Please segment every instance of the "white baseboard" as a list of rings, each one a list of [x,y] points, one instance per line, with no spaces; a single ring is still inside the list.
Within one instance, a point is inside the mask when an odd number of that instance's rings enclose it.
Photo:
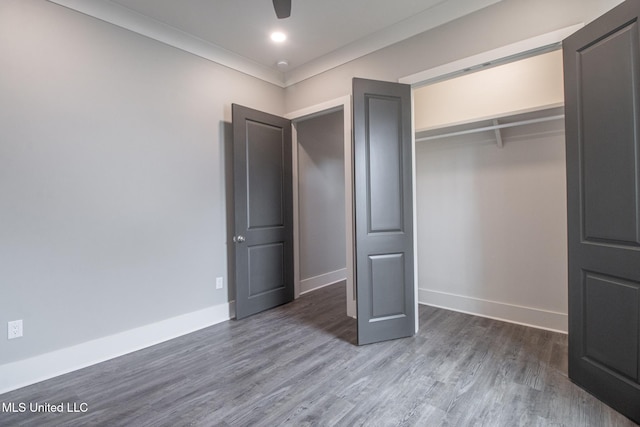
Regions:
[[[566,334],[568,330],[568,314],[492,301],[470,297],[425,289],[419,289],[419,303],[432,306],[469,314],[508,322]]]
[[[230,319],[235,317],[235,302],[210,307],[126,331],[26,359],[6,364],[0,366],[0,394],[4,393],[77,370],[176,338]]]
[[[342,269],[317,276],[305,279],[300,281],[300,295],[310,292],[315,290],[341,281],[346,280],[347,274],[346,268]]]

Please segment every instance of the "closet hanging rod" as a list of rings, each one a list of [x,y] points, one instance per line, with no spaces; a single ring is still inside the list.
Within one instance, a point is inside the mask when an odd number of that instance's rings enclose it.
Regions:
[[[443,138],[464,135],[468,134],[501,129],[514,127],[518,126],[538,123],[557,120],[564,119],[564,114],[557,115],[526,120],[483,127],[470,129],[459,131],[436,135],[418,138],[416,138],[416,142],[420,142]]]

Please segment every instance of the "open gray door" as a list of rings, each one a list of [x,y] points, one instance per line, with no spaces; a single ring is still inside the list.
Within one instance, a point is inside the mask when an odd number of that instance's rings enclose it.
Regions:
[[[289,120],[233,104],[232,111],[234,150],[235,249],[236,318],[240,319],[291,301],[294,296],[293,267],[293,233],[291,124]]]
[[[640,150],[640,35],[638,22],[640,0],[628,0],[568,38],[564,44],[568,210],[569,274],[569,376],[574,382],[628,417],[640,423]]]
[[[356,273],[358,344],[360,345],[415,335],[415,308],[413,242],[413,230],[411,88],[407,85],[355,78],[353,82],[354,161],[356,236]]]

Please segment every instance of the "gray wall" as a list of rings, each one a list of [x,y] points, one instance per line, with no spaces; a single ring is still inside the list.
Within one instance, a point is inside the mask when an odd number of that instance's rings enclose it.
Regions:
[[[300,279],[304,280],[346,268],[345,227],[345,198],[343,112],[339,111],[302,121],[297,124],[298,147],[299,232],[300,250]]]
[[[282,89],[144,37],[42,0],[1,0],[0,11],[0,326],[14,319],[24,319],[25,337],[15,340],[0,339],[0,365],[219,304],[228,303],[224,152],[232,101],[280,115],[285,111]],[[215,277],[225,277],[225,290],[215,290]]]

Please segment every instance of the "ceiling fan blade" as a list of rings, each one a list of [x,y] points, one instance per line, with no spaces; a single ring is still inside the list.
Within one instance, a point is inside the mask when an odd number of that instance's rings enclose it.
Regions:
[[[291,13],[291,0],[272,0],[276,15],[280,19],[288,18]]]

